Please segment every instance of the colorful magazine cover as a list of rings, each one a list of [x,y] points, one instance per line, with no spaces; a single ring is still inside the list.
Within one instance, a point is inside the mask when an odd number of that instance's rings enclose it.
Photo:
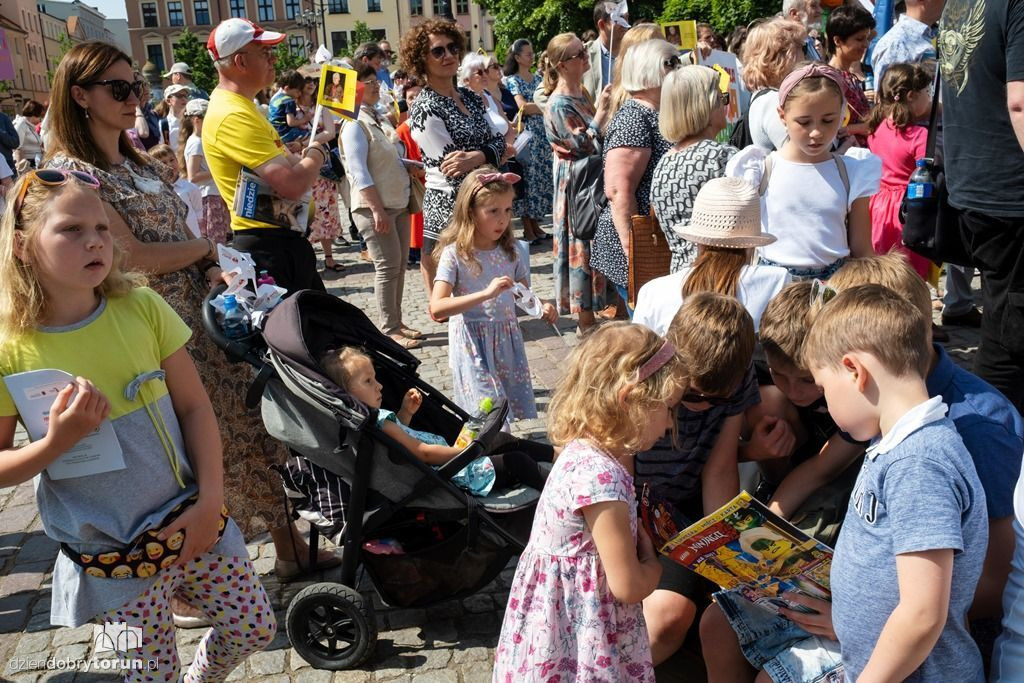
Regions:
[[[745,491],[715,512],[693,524],[678,515],[670,503],[659,499],[645,484],[640,497],[640,518],[659,552],[708,579],[724,589],[735,589],[752,602],[776,612],[780,606],[807,611],[778,597],[787,592],[800,592],[821,599],[830,599],[829,578],[833,550],[810,537],[776,514]]]

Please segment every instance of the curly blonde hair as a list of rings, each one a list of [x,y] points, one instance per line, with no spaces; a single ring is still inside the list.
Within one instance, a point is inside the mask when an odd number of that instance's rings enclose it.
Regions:
[[[569,357],[567,370],[556,386],[548,411],[549,438],[557,445],[563,445],[575,439],[586,438],[609,450],[635,451],[640,448],[644,429],[651,408],[668,403],[677,392],[685,389],[688,383],[687,372],[681,357],[677,354],[645,380],[637,382],[638,370],[660,350],[665,340],[645,327],[622,321],[604,324],[587,336]]]
[[[465,37],[454,23],[438,19],[432,19],[417,25],[410,29],[401,37],[400,48],[400,66],[408,72],[422,78],[427,76],[426,64],[430,42],[429,35],[442,35],[451,39],[459,49],[460,55],[465,49]]]
[[[748,89],[752,92],[766,88],[778,88],[784,78],[803,57],[794,54],[794,47],[801,49],[806,38],[806,31],[802,25],[792,20],[781,18],[774,18],[750,29],[742,50],[743,80]]]
[[[451,220],[440,236],[433,254],[435,259],[439,261],[444,248],[454,243],[458,260],[468,265],[474,272],[479,273],[481,268],[476,258],[474,211],[477,206],[496,196],[514,192],[513,186],[503,180],[495,180],[485,185],[478,180],[481,174],[496,173],[497,169],[489,165],[484,165],[469,173],[463,181],[457,194]],[[507,254],[510,261],[515,261],[518,257],[515,246],[515,238],[510,224],[498,241],[498,246]]]
[[[4,284],[0,289],[0,342],[16,338],[38,325],[42,319],[46,303],[46,296],[31,266],[35,250],[36,236],[43,223],[56,194],[65,190],[69,185],[47,186],[33,180],[31,174],[24,174],[10,189],[7,196],[8,207],[0,221],[0,279]],[[98,295],[116,297],[125,295],[135,287],[145,285],[145,279],[139,274],[121,272],[122,254],[115,241],[113,249],[113,262],[107,277],[95,290]],[[28,187],[19,212],[15,213],[13,203],[27,182]],[[26,258],[19,258],[16,252],[18,234],[22,242],[21,247]],[[75,179],[69,182],[88,190]]]

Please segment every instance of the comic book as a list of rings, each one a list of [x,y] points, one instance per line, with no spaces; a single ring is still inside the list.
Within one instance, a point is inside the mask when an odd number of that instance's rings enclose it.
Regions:
[[[829,577],[833,551],[774,513],[745,491],[713,513],[692,524],[678,513],[669,502],[659,499],[646,484],[640,494],[640,519],[659,552],[708,579],[724,589],[735,589],[751,601],[775,612],[782,606],[803,611],[810,611],[778,597],[786,592],[801,592],[820,599],[830,599]]]

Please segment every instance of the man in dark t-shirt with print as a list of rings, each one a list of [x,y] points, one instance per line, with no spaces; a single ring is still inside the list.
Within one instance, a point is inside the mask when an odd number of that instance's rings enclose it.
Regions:
[[[1024,409],[1024,0],[947,0],[940,25],[938,39],[939,63],[943,80],[944,159],[951,205],[958,210],[962,236],[975,265],[981,270],[984,311],[980,345],[975,361],[975,372],[1004,393],[1019,410]]]

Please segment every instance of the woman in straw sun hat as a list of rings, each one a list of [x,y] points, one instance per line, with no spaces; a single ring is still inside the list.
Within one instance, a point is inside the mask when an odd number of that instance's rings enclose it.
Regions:
[[[761,315],[768,302],[792,280],[784,267],[756,265],[754,249],[775,242],[775,236],[761,231],[759,195],[750,184],[735,178],[716,178],[708,181],[697,194],[689,223],[665,226],[684,239],[697,245],[697,257],[693,264],[671,274],[651,281],[641,288],[632,321],[646,326],[659,334],[664,334],[685,298],[694,293],[709,291],[735,297],[744,305],[752,317],[757,331]]]

